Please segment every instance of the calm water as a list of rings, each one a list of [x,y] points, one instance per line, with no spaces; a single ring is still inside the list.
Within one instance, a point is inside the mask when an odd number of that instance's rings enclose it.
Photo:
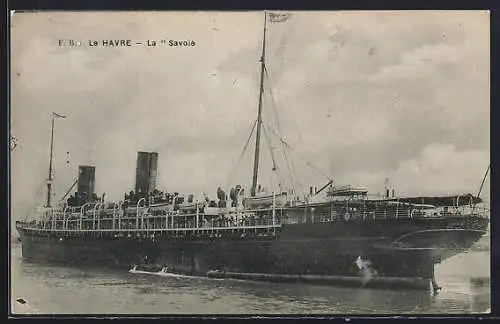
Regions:
[[[22,260],[20,247],[17,243],[12,248],[11,299],[24,298],[28,306],[14,303],[12,313],[64,314],[281,314],[368,314],[448,314],[485,312],[490,306],[488,287],[478,292],[469,286],[470,277],[489,277],[489,252],[469,252],[450,259],[436,268],[436,276],[443,289],[436,297],[429,293],[416,291],[391,291],[329,287],[304,284],[278,284],[258,282],[186,277],[164,277],[104,269],[87,269],[31,263]]]

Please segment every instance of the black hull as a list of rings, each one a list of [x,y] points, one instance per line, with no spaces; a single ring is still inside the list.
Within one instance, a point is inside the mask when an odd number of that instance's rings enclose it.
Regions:
[[[360,256],[370,261],[378,276],[385,277],[409,277],[432,278],[435,264],[467,249],[484,234],[488,223],[487,219],[476,217],[458,218],[336,221],[325,223],[283,225],[276,237],[241,237],[237,235],[200,240],[193,237],[174,238],[164,233],[153,238],[149,236],[137,237],[126,235],[118,237],[104,233],[97,235],[79,233],[72,235],[47,231],[36,232],[18,228],[22,239],[23,257],[27,259],[73,264],[89,264],[130,269],[135,264],[155,264],[164,265],[177,272],[187,274],[206,275],[209,271],[218,270],[239,273],[338,276],[361,276],[362,272],[356,262]]]

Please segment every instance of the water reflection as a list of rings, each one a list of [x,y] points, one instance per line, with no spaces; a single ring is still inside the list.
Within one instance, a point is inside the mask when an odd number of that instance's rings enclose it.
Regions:
[[[12,298],[25,298],[32,306],[45,313],[132,314],[177,314],[181,313],[202,314],[390,314],[430,314],[484,312],[490,305],[490,296],[489,285],[470,286],[467,279],[448,276],[443,272],[440,279],[444,289],[436,297],[425,291],[402,291],[344,288],[303,284],[270,283],[228,279],[217,279],[194,277],[165,277],[143,274],[133,274],[123,271],[108,269],[69,267],[26,262],[13,254],[12,265]]]
[[[230,297],[233,303],[239,300],[238,308],[243,306],[249,311],[254,310],[258,312],[275,313],[289,312],[294,313],[354,313],[358,314],[367,313],[424,313],[431,308],[433,298],[429,292],[423,291],[396,291],[329,287],[303,284],[267,283],[226,279],[214,281],[208,278],[182,278],[182,280],[142,274],[142,278],[149,277],[147,281],[141,281],[143,286],[136,287],[137,293],[146,294],[178,294],[180,289],[185,293],[196,294],[201,303],[209,303],[219,299]],[[163,282],[163,286],[157,286],[158,282]]]

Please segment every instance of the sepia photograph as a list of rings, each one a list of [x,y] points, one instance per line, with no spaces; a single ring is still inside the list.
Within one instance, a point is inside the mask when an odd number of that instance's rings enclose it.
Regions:
[[[490,261],[490,11],[293,11],[265,10],[259,11],[10,11],[10,316],[52,314],[97,316],[158,315],[374,315],[491,314]]]

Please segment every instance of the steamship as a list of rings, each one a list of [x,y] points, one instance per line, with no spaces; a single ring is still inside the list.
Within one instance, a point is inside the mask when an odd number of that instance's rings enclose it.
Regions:
[[[156,186],[159,154],[155,152],[137,152],[135,190],[126,193],[122,201],[110,202],[95,193],[95,166],[80,166],[75,193],[56,204],[51,202],[52,156],[55,112],[52,117],[51,150],[46,204],[37,219],[15,222],[21,239],[23,257],[27,259],[53,261],[68,264],[90,264],[131,269],[166,269],[179,274],[271,280],[338,281],[342,278],[366,284],[366,270],[369,269],[370,282],[389,280],[396,283],[414,279],[424,283],[421,287],[439,287],[434,279],[434,268],[436,264],[468,249],[485,234],[489,221],[488,211],[478,206],[482,201],[478,194],[461,194],[439,197],[396,197],[388,187],[383,195],[372,196],[363,188],[337,185],[332,178],[319,189],[311,188],[305,198],[273,187],[270,192],[263,192],[258,183],[264,86],[266,23],[271,17],[266,14],[262,50],[258,115],[251,133],[256,129],[253,176],[249,194],[240,184],[229,188],[229,195],[221,188],[217,189],[217,198],[159,191]],[[277,168],[273,165],[273,178]]]

